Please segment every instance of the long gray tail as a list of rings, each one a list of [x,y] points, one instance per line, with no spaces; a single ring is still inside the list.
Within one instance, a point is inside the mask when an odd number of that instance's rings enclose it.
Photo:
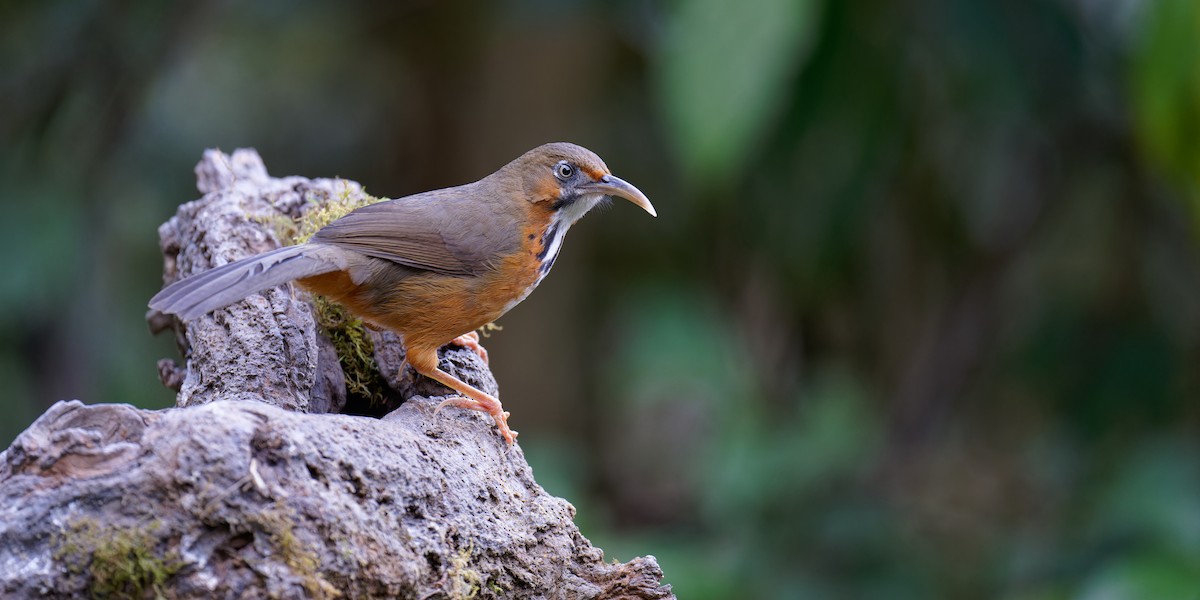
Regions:
[[[226,306],[257,292],[300,278],[331,272],[345,268],[339,257],[340,252],[335,248],[317,244],[305,244],[277,249],[221,266],[175,282],[163,289],[149,301],[150,308],[169,314],[175,314],[185,321],[189,321],[216,309]]]

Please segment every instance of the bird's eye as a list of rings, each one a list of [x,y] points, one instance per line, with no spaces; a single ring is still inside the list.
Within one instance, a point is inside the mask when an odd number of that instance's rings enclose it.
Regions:
[[[563,161],[556,164],[554,171],[557,178],[564,181],[569,179],[574,173],[574,169],[567,161]]]

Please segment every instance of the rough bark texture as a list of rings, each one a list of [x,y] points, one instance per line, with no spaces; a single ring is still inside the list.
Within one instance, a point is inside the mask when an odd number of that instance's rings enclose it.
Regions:
[[[216,400],[246,399],[259,401],[302,412],[337,412],[345,402],[344,385],[332,346],[318,335],[310,307],[289,285],[263,292],[189,323],[187,327],[178,326],[181,349],[188,360],[186,370],[160,365],[160,373],[170,373],[169,387],[181,380],[177,404],[183,408]],[[343,194],[362,195],[359,184],[341,179],[270,178],[258,154],[244,149],[228,155],[210,149],[196,169],[199,189],[205,197],[181,206],[177,214],[159,228],[160,244],[165,258],[164,279],[166,283],[281,246],[272,224],[280,219],[299,216],[304,209]],[[173,320],[150,314],[152,329],[174,324]]]
[[[453,408],[433,414],[444,388],[410,373],[398,376],[404,350],[395,335],[372,332],[376,357],[393,394],[404,402],[383,418],[331,414],[346,405],[345,383],[332,343],[319,334],[306,299],[284,285],[184,326],[159,314],[147,315],[153,329],[175,329],[187,360],[185,367],[164,359],[158,366],[164,384],[178,390],[178,408],[152,412],[123,405],[87,406],[75,401],[55,404],[0,455],[0,597],[45,597],[314,598],[324,597],[469,598],[674,598],[653,556],[609,564],[573,525],[574,508],[538,486],[519,446],[508,447],[485,415]],[[227,155],[209,151],[197,169],[203,198],[185,205],[160,231],[168,281],[278,245],[268,221],[276,214],[296,215],[314,201],[361,191],[357,184],[338,180],[272,179],[252,150]],[[485,365],[469,350],[445,349],[442,367],[493,393],[496,385]]]

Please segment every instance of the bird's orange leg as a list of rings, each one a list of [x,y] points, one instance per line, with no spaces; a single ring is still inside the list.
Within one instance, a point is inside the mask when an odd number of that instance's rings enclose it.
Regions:
[[[450,341],[449,343],[472,350],[482,359],[485,364],[489,364],[488,351],[480,344],[480,337],[478,331],[473,331],[457,337]]]
[[[408,361],[417,372],[433,379],[460,393],[463,397],[450,398],[442,402],[435,411],[435,414],[447,405],[488,413],[494,419],[501,434],[510,445],[514,443],[518,433],[510,429],[506,421],[510,413],[504,410],[498,399],[477,389],[444,371],[438,367],[436,349],[423,352],[409,354]]]

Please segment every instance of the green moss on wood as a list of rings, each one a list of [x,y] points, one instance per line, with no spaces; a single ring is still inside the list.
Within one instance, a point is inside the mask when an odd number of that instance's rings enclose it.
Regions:
[[[348,395],[366,399],[372,406],[384,404],[386,383],[374,359],[374,345],[362,319],[356,317],[339,304],[319,296],[314,296],[314,312],[317,324],[323,333],[334,345],[344,374]],[[335,197],[308,197],[308,205],[299,218],[272,224],[280,240],[289,245],[306,243],[321,228],[358,208],[379,202],[385,199],[369,195],[348,185],[342,185],[342,191]]]
[[[461,550],[450,558],[448,572],[449,589],[446,591],[452,600],[466,600],[475,597],[479,592],[484,580],[478,571],[469,568],[470,560],[473,549],[473,544]]]
[[[158,533],[162,523],[157,520],[124,528],[105,526],[90,518],[82,518],[70,522],[52,541],[55,548],[53,558],[64,565],[70,574],[87,576],[89,592],[93,598],[142,598],[152,592],[155,598],[167,597],[166,584],[183,565],[176,548],[162,548]]]
[[[342,595],[323,575],[320,570],[321,564],[317,554],[300,542],[295,533],[295,521],[294,514],[290,508],[277,501],[275,505],[248,515],[248,524],[255,530],[264,534],[279,561],[286,565],[291,572],[299,578],[308,598],[327,599],[336,598]]]

